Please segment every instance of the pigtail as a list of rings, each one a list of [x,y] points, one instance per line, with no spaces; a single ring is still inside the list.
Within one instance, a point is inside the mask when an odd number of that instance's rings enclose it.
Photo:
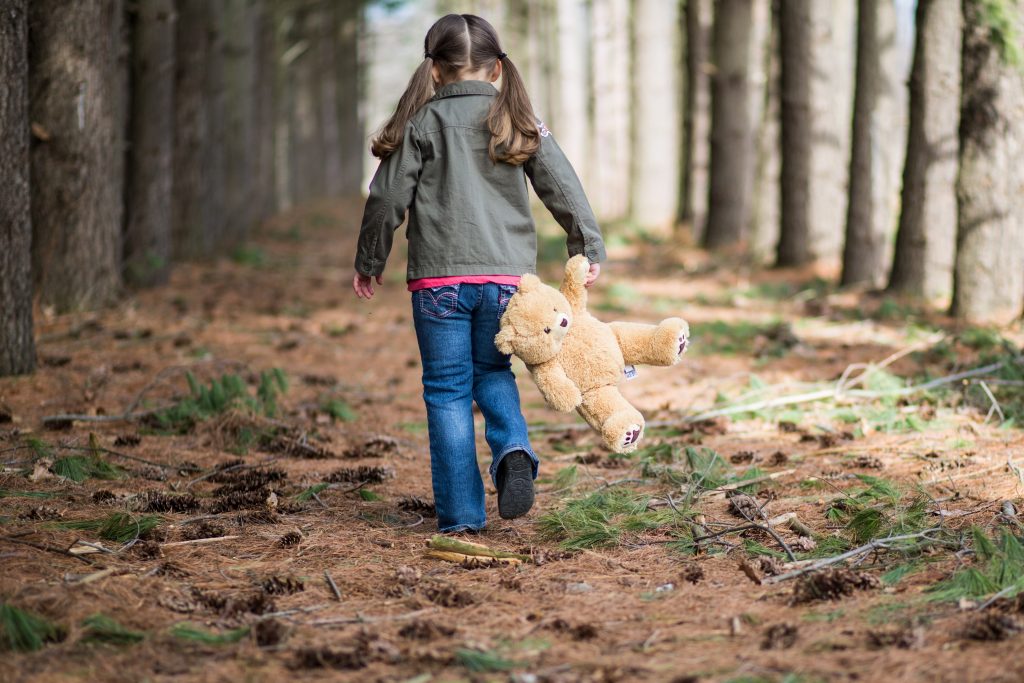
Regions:
[[[406,126],[415,113],[433,96],[434,92],[431,71],[433,60],[428,54],[411,77],[405,91],[399,100],[396,110],[371,142],[371,151],[374,156],[384,159],[391,155],[402,143]]]
[[[487,123],[492,135],[489,147],[489,155],[493,161],[521,165],[539,149],[540,137],[536,118],[524,83],[518,71],[510,59],[503,52],[499,58],[503,66],[502,87],[492,106],[487,119]]]

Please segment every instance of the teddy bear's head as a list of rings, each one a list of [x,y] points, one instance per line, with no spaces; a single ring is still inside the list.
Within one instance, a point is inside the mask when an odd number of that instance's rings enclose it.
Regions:
[[[551,360],[559,352],[561,345],[572,323],[571,307],[566,298],[557,290],[543,283],[535,275],[527,274],[521,278],[518,290],[511,298],[500,322],[500,331],[494,340],[499,351],[506,354],[514,354],[531,366]]]

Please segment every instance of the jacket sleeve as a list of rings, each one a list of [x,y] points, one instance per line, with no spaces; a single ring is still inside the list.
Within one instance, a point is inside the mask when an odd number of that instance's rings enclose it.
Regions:
[[[567,234],[567,245],[569,257],[584,253],[591,263],[598,263],[607,259],[601,232],[577,174],[543,123],[538,123],[541,133],[540,146],[537,152],[525,162],[524,168],[538,196]]]
[[[371,182],[356,249],[355,268],[360,274],[374,276],[382,274],[393,243],[394,233],[404,221],[406,213],[414,198],[422,163],[422,159],[415,128],[411,122],[406,127],[402,144],[390,155],[381,162]]]

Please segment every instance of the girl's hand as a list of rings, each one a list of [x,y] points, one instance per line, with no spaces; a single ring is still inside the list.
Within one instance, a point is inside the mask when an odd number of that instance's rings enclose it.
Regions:
[[[589,269],[584,285],[587,288],[591,287],[598,277],[600,273],[601,267],[599,263],[591,263]]]
[[[353,287],[355,292],[359,298],[363,298],[368,300],[372,298],[374,293],[371,276],[355,272],[353,280]],[[382,276],[378,274],[375,279],[378,285],[383,285]]]

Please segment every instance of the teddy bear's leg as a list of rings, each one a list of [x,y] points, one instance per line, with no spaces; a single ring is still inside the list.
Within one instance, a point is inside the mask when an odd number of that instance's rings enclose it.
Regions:
[[[679,362],[688,345],[689,329],[687,323],[679,318],[669,318],[656,325],[622,322],[612,322],[610,326],[615,335],[627,365],[641,364],[660,366],[670,366]]]
[[[605,446],[613,452],[626,453],[634,451],[642,436],[645,422],[643,416],[621,394],[616,386],[605,386],[586,392],[583,396],[583,402],[578,411],[590,425],[601,434]]]

